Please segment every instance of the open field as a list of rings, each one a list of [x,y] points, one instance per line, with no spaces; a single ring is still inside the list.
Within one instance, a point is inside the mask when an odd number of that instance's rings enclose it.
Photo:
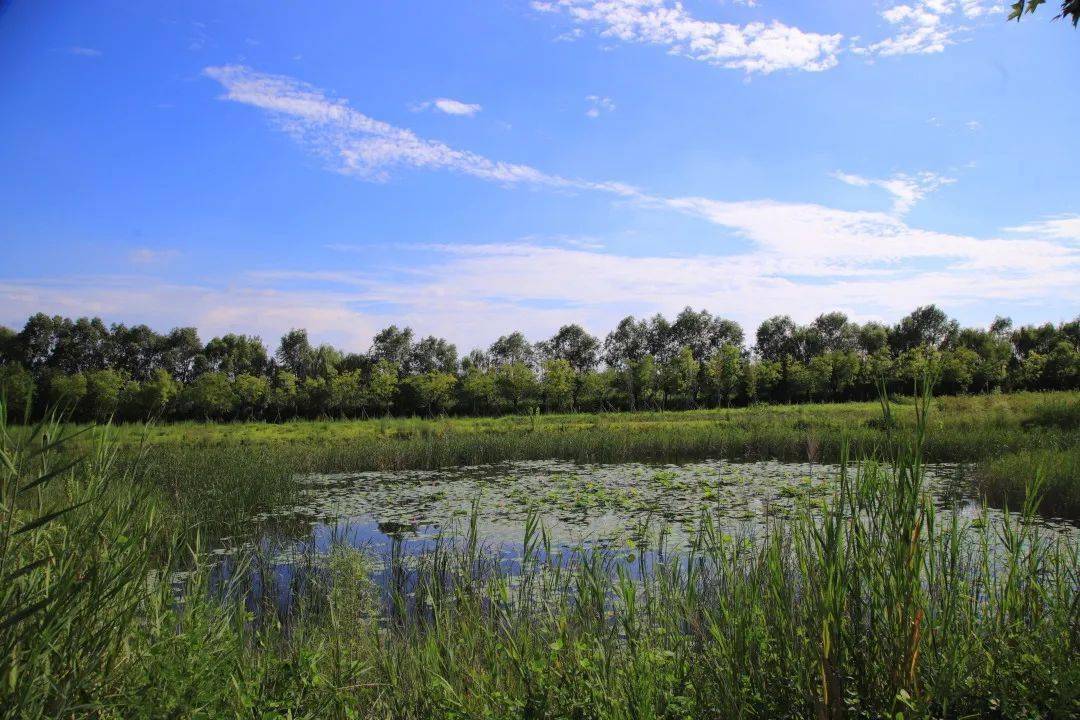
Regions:
[[[396,537],[387,556],[312,526],[274,527],[273,532],[218,555],[204,541],[191,546],[177,515],[162,523],[162,488],[172,490],[188,521],[231,507],[238,530],[256,506],[292,501],[298,489],[282,473],[305,467],[339,467],[360,459],[376,468],[433,466],[452,456],[475,461],[518,439],[525,453],[557,448],[566,453],[678,452],[706,451],[708,441],[731,437],[740,413],[707,413],[645,418],[570,417],[492,421],[487,430],[456,420],[440,435],[429,422],[327,424],[340,434],[319,454],[318,425],[165,428],[145,467],[132,460],[134,429],[121,428],[117,440],[55,442],[61,427],[45,428],[28,445],[26,429],[4,433],[0,653],[1,717],[563,718],[836,717],[1070,717],[1080,713],[1080,543],[1075,532],[1038,521],[1040,482],[1028,481],[1019,513],[958,513],[928,491],[922,444],[958,454],[1005,437],[1017,451],[1072,439],[1071,431],[1027,422],[1046,412],[1047,397],[971,398],[967,421],[949,419],[955,407],[910,403],[892,408],[898,419],[874,424],[871,406],[765,409],[756,436],[760,448],[792,447],[819,432],[824,456],[847,420],[861,419],[862,461],[816,476],[774,487],[785,509],[751,531],[732,530],[716,497],[686,518],[685,550],[671,552],[660,538],[620,547],[562,548],[548,531],[558,515],[711,492],[730,499],[745,491],[739,483],[713,482],[709,464],[680,471],[603,465],[615,483],[600,483],[582,469],[583,496],[572,473],[525,491],[527,507],[511,545],[491,545],[474,509],[432,538],[410,542],[404,523],[379,528]],[[664,443],[646,444],[647,431],[626,432],[635,423],[668,435]],[[274,480],[247,488],[244,481],[275,467]],[[230,433],[294,438],[223,440]],[[77,449],[90,451],[78,465],[64,469]],[[555,445],[560,433],[579,440]]]

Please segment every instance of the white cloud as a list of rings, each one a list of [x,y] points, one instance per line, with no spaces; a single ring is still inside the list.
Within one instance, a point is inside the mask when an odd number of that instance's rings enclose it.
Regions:
[[[283,333],[294,327],[306,327],[318,341],[332,342],[351,349],[365,349],[377,327],[370,316],[349,307],[356,298],[354,294],[325,291],[283,291],[241,278],[234,278],[225,285],[165,283],[154,277],[135,275],[70,278],[51,278],[28,281],[0,280],[0,324],[21,325],[30,314],[41,311],[73,317],[100,316],[108,322],[145,323],[159,330],[180,326],[196,326],[204,340],[229,332],[242,332],[260,335],[272,348]]]
[[[876,179],[841,173],[836,177],[853,185],[878,187],[893,195],[893,214],[841,210],[813,204],[783,203],[768,200],[731,202],[699,197],[668,197],[652,195],[624,183],[564,178],[529,166],[505,163],[417,137],[414,133],[370,118],[311,87],[286,77],[263,75],[235,65],[205,70],[226,87],[226,98],[274,113],[282,127],[325,155],[341,159],[340,172],[378,179],[395,166],[425,169],[446,169],[510,186],[525,184],[606,194],[645,208],[657,208],[691,215],[751,241],[759,253],[750,259],[786,275],[851,276],[885,270],[893,272],[930,258],[958,269],[1009,270],[1022,273],[1048,272],[1076,265],[1076,251],[1044,238],[1036,240],[981,239],[912,228],[901,217],[918,199],[953,180],[930,172]]]
[[[1000,2],[993,2],[985,0],[961,0],[962,11],[965,16],[970,19],[974,19],[993,14],[1004,15],[1004,5]]]
[[[261,272],[229,278],[217,285],[170,284],[143,277],[0,281],[0,322],[18,325],[32,312],[103,315],[107,321],[145,322],[159,328],[195,324],[205,338],[231,331],[257,332],[272,345],[289,327],[307,327],[316,341],[330,341],[352,350],[364,350],[376,330],[393,322],[450,338],[463,350],[487,343],[515,328],[535,339],[546,337],[565,322],[581,322],[594,333],[607,333],[625,314],[675,313],[687,305],[707,308],[741,322],[749,332],[766,316],[789,312],[803,323],[828,310],[841,309],[856,317],[894,320],[921,303],[936,302],[953,312],[981,304],[987,320],[1002,309],[1043,317],[1050,301],[1067,308],[1080,302],[1080,253],[1048,242],[983,240],[915,230],[890,216],[770,202],[726,203],[699,199],[685,211],[706,214],[753,239],[754,249],[736,254],[710,253],[681,256],[621,254],[587,243],[580,246],[557,239],[484,244],[412,246],[432,259],[431,264],[414,268],[401,280],[363,260],[364,273],[346,269]],[[951,267],[934,269],[885,262],[951,256]],[[1016,266],[1016,257],[1032,258]],[[336,267],[348,266],[347,256]]]
[[[954,9],[951,0],[921,0],[912,4],[901,4],[890,7],[882,12],[881,16],[890,24],[898,28],[897,34],[863,48],[857,48],[855,52],[889,56],[894,55],[939,53],[944,51],[947,46],[953,43],[954,28],[945,22],[945,17],[951,15]]]
[[[939,175],[935,173],[926,171],[914,174],[898,173],[886,179],[873,179],[853,174],[838,171],[833,173],[833,177],[850,185],[861,187],[877,187],[884,190],[893,196],[893,212],[898,215],[904,215],[918,202],[930,193],[945,185],[954,183],[955,179]]]
[[[969,130],[973,132],[977,132],[981,130],[982,126],[981,122],[976,120],[972,120],[965,123],[965,127]]]
[[[741,25],[702,20],[691,15],[680,2],[664,0],[555,0],[551,2],[532,2],[533,9],[547,13],[563,13],[577,24],[593,28],[603,37],[629,42],[665,46],[670,53],[727,68],[740,69],[750,73],[769,73],[780,70],[822,71],[835,66],[843,37],[839,34],[822,34],[804,31],[775,20],[768,24],[757,22]]]
[[[1005,7],[999,2],[979,0],[914,0],[891,6],[881,12],[881,18],[898,29],[894,35],[865,47],[856,47],[852,50],[857,54],[869,54],[887,56],[896,55],[940,53],[956,42],[955,37],[969,28],[954,22],[959,14],[968,20],[974,20],[995,13],[1003,13]]]
[[[586,117],[597,118],[603,113],[608,112],[612,112],[616,109],[616,105],[610,98],[596,95],[589,95],[585,98],[588,108],[585,112]]]
[[[411,131],[369,117],[349,107],[345,101],[332,99],[317,89],[289,77],[257,73],[243,66],[230,65],[204,68],[204,74],[218,81],[226,90],[225,99],[256,107],[271,113],[282,129],[336,163],[339,172],[377,180],[384,180],[392,167],[406,167],[452,170],[487,180],[509,184],[526,183],[554,185],[571,185],[571,181],[542,173],[529,166],[493,161],[471,152],[456,150],[440,142],[420,138]]]
[[[1046,238],[1065,240],[1080,242],[1080,214],[1070,214],[1046,219],[1015,227],[1006,228],[1007,232],[1035,235]]]
[[[477,104],[466,103],[458,100],[447,98],[437,98],[432,100],[421,102],[412,107],[414,111],[422,111],[431,108],[445,114],[459,116],[473,116],[482,110],[481,105]]]
[[[99,50],[93,48],[77,46],[73,46],[68,49],[68,53],[74,55],[83,57],[94,58],[101,57],[103,53]]]

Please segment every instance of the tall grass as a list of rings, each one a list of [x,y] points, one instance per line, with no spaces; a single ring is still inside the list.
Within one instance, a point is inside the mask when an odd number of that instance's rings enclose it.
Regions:
[[[297,489],[291,478],[301,474],[376,470],[427,469],[515,460],[564,459],[588,462],[662,461],[679,462],[708,458],[806,460],[811,449],[814,461],[838,462],[846,448],[856,456],[870,455],[885,442],[889,432],[915,432],[911,399],[892,407],[892,427],[883,423],[880,406],[868,404],[766,407],[719,411],[426,420],[379,420],[220,425],[181,424],[119,431],[122,446],[152,445],[148,458],[142,459],[139,472],[160,499],[159,508],[170,523],[217,533],[250,523],[251,517],[291,500]],[[926,410],[922,456],[933,462],[981,462],[1055,449],[1075,453],[1080,444],[1080,433],[1039,419],[1042,408],[1075,401],[1075,394],[1028,394],[935,399]],[[1064,494],[1080,492],[1080,476],[1051,456],[1043,468],[1049,484],[1046,509],[1080,518],[1080,508],[1055,501]],[[983,485],[990,499],[1019,504],[1034,467],[1014,475],[1008,494]]]
[[[392,551],[382,590],[374,581],[379,561],[344,546],[279,574],[267,558],[240,562],[227,577],[201,560],[179,590],[165,565],[152,572],[144,541],[152,537],[150,510],[123,487],[135,476],[116,476],[116,466],[89,459],[51,477],[65,487],[39,504],[19,489],[44,477],[59,450],[51,438],[14,449],[5,441],[4,507],[8,517],[1,559],[5,581],[0,635],[5,661],[0,710],[7,717],[613,718],[784,717],[1076,717],[1080,706],[1080,546],[1049,532],[1034,517],[1043,480],[1034,478],[1018,515],[968,524],[956,513],[938,511],[923,487],[924,447],[933,430],[928,396],[916,403],[910,430],[886,419],[884,440],[843,472],[824,507],[807,502],[793,519],[758,536],[728,537],[705,511],[689,553],[560,551],[549,544],[540,516],[529,514],[517,563],[512,568],[485,547],[474,520],[457,539],[445,539],[410,561]],[[286,610],[271,601],[280,589],[293,593]]]

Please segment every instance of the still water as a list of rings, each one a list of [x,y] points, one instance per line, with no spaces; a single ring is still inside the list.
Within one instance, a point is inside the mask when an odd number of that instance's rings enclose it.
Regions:
[[[716,460],[683,464],[585,464],[563,461],[531,461],[419,471],[367,472],[302,477],[301,503],[269,514],[264,520],[289,526],[297,537],[323,551],[334,540],[380,553],[395,542],[409,552],[420,552],[433,538],[460,535],[475,512],[477,534],[487,547],[501,554],[521,545],[525,518],[531,507],[539,514],[552,545],[565,549],[597,547],[612,550],[655,547],[661,536],[669,549],[685,544],[706,511],[723,533],[754,534],[771,525],[783,524],[802,503],[820,504],[828,496],[840,470],[837,465]],[[926,486],[943,511],[958,511],[968,520],[978,523],[983,510],[961,465],[931,465],[926,470]],[[1047,528],[1074,535],[1078,529],[1068,523],[1046,520]],[[999,510],[988,510],[991,523],[1001,515]]]

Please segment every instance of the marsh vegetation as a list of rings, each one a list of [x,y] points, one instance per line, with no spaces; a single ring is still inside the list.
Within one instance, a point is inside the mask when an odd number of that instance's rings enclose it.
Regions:
[[[927,394],[900,403],[597,416],[539,416],[502,419],[83,428],[58,422],[3,427],[2,645],[3,713],[9,717],[773,717],[1070,716],[1080,712],[1080,532],[1045,506],[1050,477],[1077,477],[1053,465],[1054,454],[1075,452],[1074,397],[1066,394],[932,400]],[[1050,457],[1017,474],[996,508],[982,504],[979,486],[1015,453]]]

